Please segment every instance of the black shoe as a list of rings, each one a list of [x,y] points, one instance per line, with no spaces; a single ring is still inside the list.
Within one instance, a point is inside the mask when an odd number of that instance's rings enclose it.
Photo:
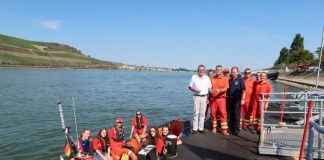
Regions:
[[[200,133],[204,134],[205,132],[205,130],[199,130]]]
[[[196,130],[192,130],[192,134],[196,134],[198,132]]]

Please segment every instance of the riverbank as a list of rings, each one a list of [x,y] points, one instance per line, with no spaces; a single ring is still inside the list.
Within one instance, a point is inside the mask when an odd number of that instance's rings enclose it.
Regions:
[[[317,74],[316,72],[304,71],[297,71],[288,73],[282,72],[280,72],[278,79],[275,81],[282,84],[287,85],[305,90],[315,90]],[[320,73],[320,76],[318,85],[318,89],[324,89],[324,73]]]

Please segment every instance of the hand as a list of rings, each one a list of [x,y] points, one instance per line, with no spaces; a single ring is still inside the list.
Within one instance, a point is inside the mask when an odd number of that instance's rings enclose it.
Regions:
[[[244,105],[245,101],[245,100],[242,99],[241,101],[241,105]]]
[[[105,156],[105,160],[112,160],[112,159],[108,154],[106,158]]]
[[[167,154],[167,150],[165,148],[163,151],[163,154]]]
[[[220,89],[216,89],[215,91],[217,94],[220,93],[221,90]]]

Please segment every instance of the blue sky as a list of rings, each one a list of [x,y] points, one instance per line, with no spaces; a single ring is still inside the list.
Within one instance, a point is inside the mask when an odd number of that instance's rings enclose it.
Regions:
[[[305,1],[295,0],[278,0],[266,1],[254,0],[238,1],[224,0],[220,1],[214,0],[128,0],[94,1],[60,0],[53,1],[35,0],[1,0],[0,5],[0,34],[9,35],[32,40],[56,42],[68,44],[82,50],[87,55],[100,59],[130,64],[169,67],[183,67],[193,69],[200,64],[204,64],[209,68],[213,68],[218,64],[228,67],[237,66],[241,68],[249,67],[254,69],[270,67],[277,58],[282,47],[289,47],[296,33],[301,33],[305,39],[304,43],[305,48],[313,52],[320,46],[322,28],[324,24],[324,2],[320,0]]]

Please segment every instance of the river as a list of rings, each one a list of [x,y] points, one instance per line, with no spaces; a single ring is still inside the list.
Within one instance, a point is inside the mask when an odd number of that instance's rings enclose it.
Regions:
[[[126,136],[130,135],[129,134],[131,118],[135,115],[135,110],[142,110],[143,114],[148,118],[150,125],[158,125],[169,121],[173,119],[191,119],[192,115],[192,96],[187,87],[192,74],[187,72],[143,72],[121,71],[93,70],[51,69],[0,69],[0,110],[0,124],[1,141],[0,146],[1,150],[0,155],[0,159],[51,159],[55,160],[59,158],[59,154],[63,154],[64,140],[64,135],[61,128],[59,113],[57,103],[62,101],[66,125],[72,127],[72,134],[75,138],[75,130],[72,103],[72,97],[74,97],[77,116],[78,128],[79,132],[85,127],[90,129],[93,136],[97,134],[99,128],[103,127],[110,128],[114,123],[114,119],[118,116],[123,117],[126,128]],[[282,92],[284,86],[275,82],[271,82],[273,87],[274,92]],[[299,91],[299,89],[288,87],[288,91]]]

